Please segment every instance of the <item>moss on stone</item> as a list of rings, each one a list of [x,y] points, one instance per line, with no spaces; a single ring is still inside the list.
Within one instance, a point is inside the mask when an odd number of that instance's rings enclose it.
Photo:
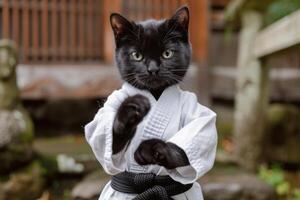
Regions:
[[[33,124],[26,110],[22,105],[20,97],[20,92],[17,85],[16,69],[18,62],[18,58],[16,46],[11,40],[0,40],[0,91],[1,89],[0,98],[0,124],[1,128],[0,137],[0,159],[2,163],[0,166],[0,174],[5,174],[21,167],[30,162],[33,158],[33,153],[32,142],[34,138],[34,131]]]
[[[38,157],[38,161],[39,161],[44,170],[43,172],[45,177],[47,177],[47,179],[51,179],[55,177],[58,173],[59,172],[57,163],[56,158],[55,156],[43,156],[39,155]]]
[[[31,161],[33,157],[33,151],[30,145],[26,144],[12,144],[7,147],[1,149],[0,158],[1,162],[0,169],[0,174],[5,174],[10,172],[23,166]]]
[[[24,118],[25,128],[23,133],[21,133],[19,138],[21,142],[28,143],[32,143],[32,142],[34,138],[34,126],[32,121],[28,114],[25,110],[21,110],[21,114],[22,113]]]
[[[38,161],[34,161],[22,169],[20,169],[10,175],[8,180],[5,180],[1,181],[0,186],[0,199],[3,200],[20,200],[18,199],[26,200],[38,199],[43,191],[46,182],[44,177],[43,176],[43,170],[44,170],[40,163]]]

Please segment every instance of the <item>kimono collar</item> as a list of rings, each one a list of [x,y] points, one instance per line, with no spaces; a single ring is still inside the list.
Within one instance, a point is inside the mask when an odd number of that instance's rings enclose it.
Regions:
[[[149,99],[151,106],[150,111],[144,120],[144,124],[141,136],[140,135],[142,141],[148,139],[156,138],[163,139],[165,138],[165,132],[172,118],[178,111],[178,107],[180,104],[180,88],[176,85],[171,86],[165,89],[158,100],[156,100],[150,91],[138,89],[128,83],[124,83],[122,87],[125,91],[127,91],[130,96],[137,94],[145,95]],[[138,172],[143,173],[148,171],[149,166],[141,166],[137,164],[133,159],[130,167],[130,171]]]

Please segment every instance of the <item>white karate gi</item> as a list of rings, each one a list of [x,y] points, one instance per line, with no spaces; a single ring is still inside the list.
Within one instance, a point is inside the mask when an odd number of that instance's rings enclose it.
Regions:
[[[194,182],[200,177],[212,168],[215,158],[217,142],[217,134],[215,126],[216,114],[212,111],[198,103],[196,96],[192,93],[186,91],[182,91],[177,85],[171,86],[164,91],[157,101],[150,92],[138,89],[125,82],[121,89],[113,92],[108,98],[105,104],[98,112],[93,120],[85,126],[85,136],[99,162],[100,162],[106,173],[113,175],[125,171],[140,173],[147,173],[151,172],[160,175],[168,175],[178,182],[183,184],[194,183],[192,188],[186,192],[172,197],[176,200],[181,200],[185,199],[194,200],[199,200],[203,199],[201,188],[199,184]],[[134,137],[128,146],[116,155],[112,155],[112,130],[113,122],[119,105],[128,97],[136,94],[142,94],[150,99],[151,109],[145,118],[138,126]],[[139,166],[134,159],[134,153],[141,141],[153,138],[159,138],[165,141],[172,142],[184,150],[191,165],[170,170],[157,165]],[[109,182],[102,191],[99,200],[125,200],[134,198],[135,195],[121,193],[112,189]]]

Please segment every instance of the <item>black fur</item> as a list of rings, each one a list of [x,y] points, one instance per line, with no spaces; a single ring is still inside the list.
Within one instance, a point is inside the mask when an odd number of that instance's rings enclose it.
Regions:
[[[113,126],[113,153],[116,153],[122,150],[128,141],[130,141],[134,135],[137,126],[148,112],[150,109],[150,104],[149,100],[145,97],[141,95],[134,95],[136,96],[129,97],[122,103],[118,110]]]
[[[166,87],[179,83],[183,79],[187,71],[190,62],[191,50],[188,31],[189,17],[189,12],[187,7],[182,7],[169,19],[157,21],[158,20],[149,20],[137,23],[128,21],[127,19],[119,14],[115,13],[111,15],[110,19],[115,38],[116,48],[116,60],[122,79],[137,88],[150,91],[157,100]],[[126,99],[121,105],[117,113],[113,128],[113,153],[117,153],[122,150],[125,146],[134,136],[137,126],[148,112],[150,108],[150,104],[147,98],[140,95],[136,95]],[[142,142],[139,146],[135,153],[135,159],[140,165],[153,164],[157,164],[170,169],[190,164],[183,150],[171,143],[167,143],[158,139],[151,139]]]
[[[172,143],[165,142],[159,139],[150,139],[142,142],[139,146],[134,155],[136,162],[141,165],[157,164],[163,166],[168,169],[173,169],[177,167],[188,165],[189,163],[188,159],[184,151],[174,144]]]
[[[189,13],[187,7],[183,7],[177,11],[174,16],[169,19],[160,21],[154,20],[149,20],[137,23],[133,22],[129,22],[126,18],[118,14],[111,14],[111,24],[114,32],[116,45],[116,61],[121,75],[123,79],[132,85],[138,88],[153,91],[162,91],[167,87],[182,81],[190,62],[191,49],[190,47],[188,31]],[[135,51],[142,54],[143,58],[140,62],[132,59],[131,53]],[[174,54],[171,58],[167,59],[163,58],[162,53],[167,50],[171,50]],[[156,69],[157,73],[151,73],[151,69]]]

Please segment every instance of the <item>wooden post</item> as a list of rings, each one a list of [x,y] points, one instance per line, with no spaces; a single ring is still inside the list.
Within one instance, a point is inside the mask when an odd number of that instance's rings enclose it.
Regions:
[[[57,60],[58,48],[58,4],[57,0],[52,0],[51,9],[50,8],[51,12],[51,47],[50,55],[52,59],[53,60]]]
[[[237,91],[235,99],[236,105],[234,116],[235,123],[234,126],[235,152],[238,163],[246,169],[253,171],[257,168],[261,160],[263,148],[262,144],[265,127],[265,115],[268,102],[268,70],[267,66],[263,66],[261,62],[254,54],[254,42],[262,25],[262,16],[258,11],[252,10],[247,10],[242,13],[242,30],[240,34],[238,64],[237,87]]]
[[[209,19],[209,8],[208,1],[206,0],[189,0],[190,18],[190,38],[192,43],[193,49],[193,57],[196,61],[207,64],[208,60],[208,51],[209,27],[209,23],[208,25]]]
[[[67,60],[68,50],[68,38],[69,30],[68,32],[69,27],[67,17],[68,17],[67,0],[61,0],[60,4],[61,8],[61,15],[60,19],[61,19],[60,27],[61,25],[60,29],[61,47],[59,48],[61,48],[60,52],[61,60]]]
[[[70,16],[69,14],[70,32],[70,36],[69,34],[70,39],[69,52],[70,60],[74,61],[76,57],[77,49],[77,39],[76,41],[77,35],[77,31],[76,14],[77,14],[76,9],[76,1],[70,1],[68,7],[69,5],[69,10]]]
[[[10,36],[9,23],[10,25],[9,9],[9,1],[7,0],[3,0],[2,3],[2,23],[3,21],[2,28],[2,37],[5,38],[9,38]]]
[[[96,0],[95,2],[95,6],[93,6],[97,9],[94,9],[94,28],[95,28],[94,30],[96,34],[95,35],[95,44],[94,46],[95,50],[95,59],[100,60],[101,60],[102,56],[103,37],[102,28],[102,10],[100,9],[102,4],[102,1],[100,0]]]
[[[189,0],[188,3],[190,11],[190,39],[192,44],[193,54],[193,59],[197,65],[197,79],[195,83],[191,83],[191,86],[195,87],[194,89],[197,94],[199,98],[201,103],[206,105],[210,104],[209,81],[208,55],[208,51],[209,31],[210,33],[209,26],[209,4],[208,0]]]
[[[110,14],[113,12],[121,12],[122,5],[122,1],[116,0],[104,0],[103,3],[103,35],[104,39],[103,48],[103,57],[105,62],[113,62],[114,58],[114,52],[115,46],[114,42],[113,33],[110,26]]]
[[[30,5],[28,0],[24,0],[23,3],[23,13],[22,18],[23,36],[23,61],[24,63],[28,63],[29,60],[28,55],[30,54],[29,51],[30,45],[29,41],[30,37],[30,32],[29,25],[30,27],[29,11],[29,7]]]
[[[19,27],[19,23],[20,23],[19,21],[20,5],[18,1],[17,0],[13,0],[15,1],[12,1],[13,5],[12,17],[13,33],[12,37],[15,43],[18,44],[19,44],[19,38],[20,40],[19,35],[20,32]]]
[[[39,22],[39,1],[37,0],[33,1],[32,2],[32,52],[31,50],[32,61],[37,61],[40,54],[41,50],[40,49],[40,39]]]
[[[48,41],[49,37],[48,21],[49,17],[48,6],[48,0],[43,0],[42,3],[42,22],[41,26],[42,32],[41,37],[42,35],[42,51],[43,59],[46,61],[48,61],[48,55],[49,45]]]

